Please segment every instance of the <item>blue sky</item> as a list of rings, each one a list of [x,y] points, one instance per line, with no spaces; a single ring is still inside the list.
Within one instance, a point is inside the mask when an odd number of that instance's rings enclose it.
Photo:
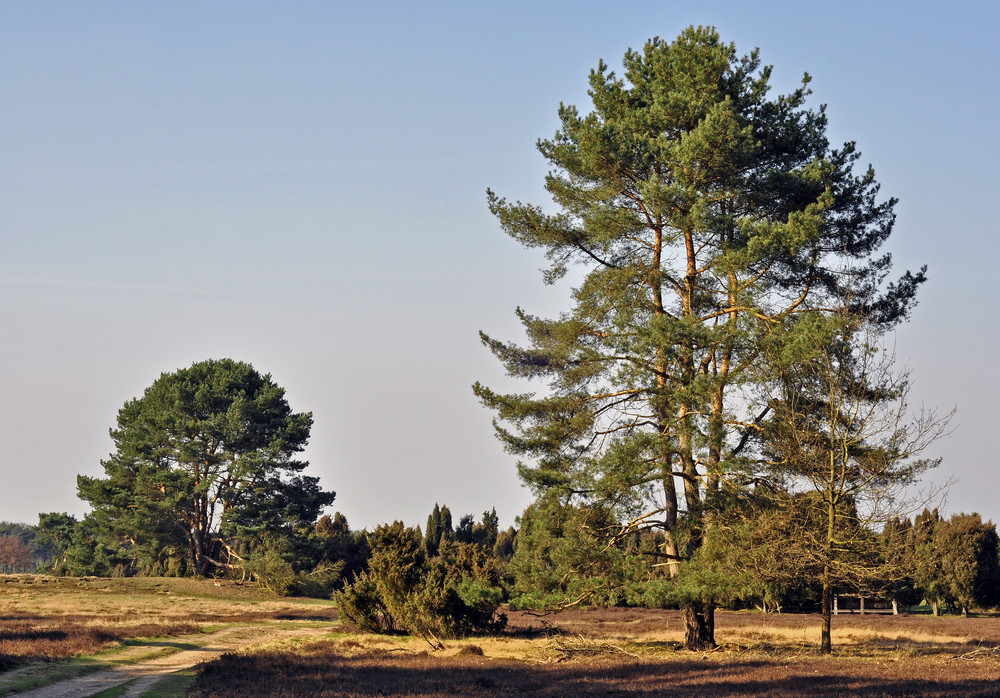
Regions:
[[[888,195],[901,199],[891,246],[899,270],[929,264],[929,278],[912,319],[895,337],[900,362],[912,369],[914,407],[958,408],[955,433],[932,448],[944,461],[931,480],[955,479],[943,508],[948,512],[975,511],[997,522],[994,390],[998,383],[994,306],[999,239],[995,210],[1000,88],[995,47],[1000,10],[988,3],[566,2],[528,3],[76,3],[0,3],[0,440],[3,444],[0,519],[35,522],[39,511],[86,511],[75,495],[75,474],[99,475],[117,410],[164,372],[223,355],[250,362],[284,386],[293,409],[313,411],[315,424],[307,458],[355,528],[397,519],[420,524],[437,501],[459,514],[495,508],[506,525],[531,501],[469,388],[474,381],[516,389],[478,340],[479,329],[513,340],[519,336],[514,307],[545,315],[565,308],[568,288],[543,286],[538,270],[545,261],[506,238],[485,207],[487,186],[509,198],[543,202],[544,163],[533,144],[556,131],[559,101],[587,107],[586,74],[601,58],[616,68],[624,51],[656,35],[671,39],[689,24],[713,25],[743,53],[758,45],[780,92],[794,88],[804,71],[813,75],[813,104],[827,103],[833,142],[855,140]]]

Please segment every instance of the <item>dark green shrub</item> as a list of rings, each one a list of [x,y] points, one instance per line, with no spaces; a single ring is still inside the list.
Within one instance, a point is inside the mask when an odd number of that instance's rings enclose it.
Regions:
[[[260,541],[251,554],[247,555],[244,561],[245,569],[263,586],[275,593],[281,595],[289,595],[290,585],[295,577],[295,573],[291,561],[291,547],[287,540],[277,536],[269,536]]]
[[[370,553],[367,537],[364,531],[351,531],[346,518],[338,512],[332,517],[325,515],[319,519],[311,532],[301,542],[302,556],[309,559],[315,567],[320,568],[326,563],[343,563],[343,572],[334,582],[334,588],[340,588],[365,570]]]
[[[334,596],[342,613],[361,628],[378,632],[403,630],[411,634],[430,639],[460,637],[472,634],[498,632],[506,625],[506,617],[496,613],[503,596],[500,565],[486,554],[479,545],[443,540],[438,555],[427,559],[419,529],[404,527],[400,521],[391,525],[379,527],[368,536],[372,551],[368,570]]]
[[[653,558],[630,546],[627,541],[613,538],[622,529],[610,512],[597,506],[567,505],[552,497],[540,499],[526,509],[521,518],[521,527],[516,536],[516,547],[508,569],[514,578],[510,607],[516,609],[533,609],[554,608],[580,603],[603,606],[626,605],[647,605],[652,600],[644,597],[645,584],[657,574],[650,563]]]
[[[261,541],[252,554],[248,555],[244,561],[245,570],[252,574],[261,585],[282,596],[303,596],[317,598],[328,598],[340,579],[346,563],[342,561],[332,562],[322,561],[312,569],[296,569],[301,563],[290,540],[280,536],[267,536]]]
[[[503,599],[502,567],[477,544],[447,541],[440,546],[439,555],[427,561],[422,580],[410,609],[411,624],[415,627],[442,637],[459,637],[481,633],[497,633],[506,626],[506,616],[496,612]]]
[[[384,634],[398,632],[400,628],[389,612],[379,595],[376,581],[366,573],[355,579],[353,583],[347,585],[334,596],[341,614],[364,631]]]

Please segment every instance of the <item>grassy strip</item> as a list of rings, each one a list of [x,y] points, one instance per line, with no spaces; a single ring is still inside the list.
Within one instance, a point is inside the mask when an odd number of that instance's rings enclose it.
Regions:
[[[126,693],[131,685],[137,681],[137,679],[132,680],[124,683],[96,694],[93,698],[118,698]]]
[[[157,682],[144,694],[144,698],[186,698],[189,687],[193,684],[197,674],[197,669],[193,667],[167,675]]]

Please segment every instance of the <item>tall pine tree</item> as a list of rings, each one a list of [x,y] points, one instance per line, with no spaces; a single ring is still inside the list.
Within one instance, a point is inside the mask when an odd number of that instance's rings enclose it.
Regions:
[[[323,508],[334,501],[335,493],[322,490],[316,477],[301,474],[308,463],[295,457],[306,445],[312,423],[311,413],[293,413],[284,396],[284,389],[246,363],[223,359],[199,362],[172,373],[163,373],[140,397],[127,402],[118,413],[117,427],[110,431],[116,450],[102,464],[107,478],[78,476],[78,495],[94,507],[87,520],[100,535],[143,555],[153,553],[172,542],[188,550],[193,571],[200,576],[219,568],[243,567],[239,552],[264,535],[289,534],[297,528],[314,525]]]
[[[525,347],[482,336],[512,376],[547,382],[543,394],[501,394],[477,383],[475,393],[497,413],[497,430],[509,451],[521,457],[520,476],[539,493],[553,489],[568,499],[600,500],[637,526],[657,526],[667,534],[666,554],[683,561],[694,555],[726,495],[739,491],[746,447],[759,427],[767,401],[755,388],[762,343],[772,331],[797,314],[841,309],[843,286],[852,288],[851,311],[864,312],[885,327],[906,316],[923,272],[884,285],[891,259],[877,252],[894,227],[893,200],[880,201],[873,171],[853,172],[859,156],[851,142],[833,150],[827,141],[824,109],[806,109],[808,75],[792,94],[768,98],[770,68],[761,66],[757,51],[742,57],[711,28],[691,27],[671,43],[654,38],[640,51],[627,51],[621,79],[602,62],[589,75],[593,110],[583,116],[574,106],[560,106],[560,130],[537,146],[552,168],[544,183],[558,210],[509,201],[489,192],[489,205],[505,231],[525,246],[543,248],[550,262],[544,280],[554,284],[574,264],[586,270],[569,311],[553,320],[518,311],[530,343]],[[714,609],[710,598],[697,597],[685,604],[688,647],[714,646]]]

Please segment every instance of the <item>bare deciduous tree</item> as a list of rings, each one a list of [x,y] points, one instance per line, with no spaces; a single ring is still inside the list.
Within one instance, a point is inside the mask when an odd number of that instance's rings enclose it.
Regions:
[[[7,573],[14,573],[27,571],[31,566],[32,551],[30,547],[18,537],[13,535],[0,536],[0,571]]]
[[[790,490],[808,492],[818,526],[810,531],[814,538],[807,547],[819,571],[822,588],[822,652],[831,653],[831,622],[833,593],[839,586],[864,591],[886,580],[888,560],[880,554],[876,532],[901,512],[902,495],[921,473],[937,465],[939,460],[918,458],[929,445],[946,433],[951,415],[922,410],[912,415],[907,400],[910,388],[909,372],[896,369],[894,351],[885,345],[885,335],[865,319],[845,314],[822,317],[817,315],[804,317],[802,321],[814,324],[810,331],[795,333],[796,341],[808,336],[812,350],[806,354],[796,351],[796,362],[781,366],[781,341],[775,343],[781,398],[774,401],[767,429],[766,449],[771,465]]]

